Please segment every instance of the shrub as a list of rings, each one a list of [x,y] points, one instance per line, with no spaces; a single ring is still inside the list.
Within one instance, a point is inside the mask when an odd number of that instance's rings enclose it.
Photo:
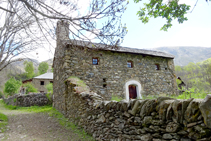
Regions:
[[[22,86],[26,88],[26,94],[28,94],[30,92],[38,92],[36,88],[34,87],[32,83],[27,83]]]
[[[20,82],[22,81],[19,81],[13,78],[10,78],[5,84],[4,92],[6,95],[10,95],[11,96],[18,92],[18,90],[20,87],[22,83]]]
[[[53,93],[53,84],[51,83],[48,84],[44,87],[46,88],[48,92]]]

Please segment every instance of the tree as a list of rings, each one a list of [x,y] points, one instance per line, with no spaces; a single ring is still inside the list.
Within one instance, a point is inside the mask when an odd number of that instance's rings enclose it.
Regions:
[[[48,63],[46,62],[42,62],[40,63],[38,68],[39,72],[40,75],[46,73],[49,67]]]
[[[30,93],[31,92],[39,92],[37,90],[32,83],[27,83],[22,86],[26,88],[26,94]]]
[[[185,16],[190,9],[190,6],[185,4],[179,3],[179,0],[170,0],[166,1],[162,0],[150,0],[149,3],[144,3],[144,7],[140,9],[137,13],[137,16],[138,14],[140,20],[144,23],[148,23],[149,19],[152,17],[156,18],[159,17],[165,18],[167,22],[163,26],[161,29],[161,30],[168,31],[166,30],[172,26],[172,21],[173,19],[177,19],[178,22],[181,23],[188,20]],[[135,3],[137,3],[141,1],[142,0],[134,0]],[[196,3],[192,10],[193,10],[196,5],[198,1],[199,0],[196,0]],[[209,0],[205,0],[207,1]]]
[[[20,5],[18,1],[10,0],[12,1],[7,1],[1,2],[0,11],[1,18],[0,27],[0,71],[13,62],[18,61],[22,61],[16,57],[20,55],[24,55],[27,53],[36,49],[40,44],[41,40],[41,36],[38,36],[33,33],[35,33],[33,28],[29,28],[34,25],[35,21],[35,20],[32,15],[26,14],[26,11],[20,10],[24,7]],[[5,8],[1,6],[5,6],[6,10]]]
[[[28,79],[34,77],[34,69],[33,62],[31,62],[25,61],[24,64],[25,67],[24,68],[26,73],[25,73]]]
[[[20,83],[22,82],[14,79],[15,78],[10,78],[5,84],[4,92],[6,95],[10,95],[11,96],[18,92],[18,90],[20,87],[22,83]]]
[[[88,1],[80,0],[78,1],[70,0],[6,0],[0,2],[1,21],[5,22],[4,24],[0,24],[1,31],[0,36],[0,44],[1,48],[0,59],[0,71],[4,68],[10,63],[14,61],[14,57],[26,52],[33,50],[38,47],[43,46],[52,46],[52,39],[55,39],[55,35],[56,23],[59,20],[64,20],[68,22],[71,27],[70,30],[70,39],[77,39],[91,41],[96,40],[94,41],[101,43],[105,43],[114,46],[118,45],[125,35],[127,31],[126,26],[121,23],[121,18],[122,14],[126,8],[127,3],[126,0],[94,0]],[[45,48],[50,51],[49,48]]]

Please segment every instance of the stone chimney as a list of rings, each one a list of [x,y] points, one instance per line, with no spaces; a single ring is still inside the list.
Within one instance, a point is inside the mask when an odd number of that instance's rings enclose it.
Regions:
[[[57,41],[60,40],[69,40],[69,23],[66,21],[62,20],[57,22],[57,27],[56,31]]]

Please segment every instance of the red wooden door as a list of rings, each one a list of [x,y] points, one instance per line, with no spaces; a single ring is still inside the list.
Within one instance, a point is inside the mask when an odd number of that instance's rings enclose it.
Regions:
[[[137,96],[136,86],[132,85],[129,85],[129,98],[131,99],[135,99]]]

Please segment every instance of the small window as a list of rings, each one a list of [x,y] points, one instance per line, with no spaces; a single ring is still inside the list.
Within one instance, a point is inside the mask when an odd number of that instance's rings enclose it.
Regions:
[[[106,82],[106,78],[103,78],[103,82]]]
[[[129,68],[133,68],[133,62],[132,61],[128,61],[127,64],[128,69]]]
[[[103,84],[103,87],[106,88],[107,86],[107,84]]]
[[[160,65],[159,64],[155,64],[155,70],[160,70]]]
[[[99,59],[95,57],[95,59],[93,56],[92,61],[93,66],[94,65],[98,65],[99,63]]]
[[[44,91],[40,91],[40,93],[44,93]]]
[[[44,85],[44,81],[40,81],[40,85]]]

